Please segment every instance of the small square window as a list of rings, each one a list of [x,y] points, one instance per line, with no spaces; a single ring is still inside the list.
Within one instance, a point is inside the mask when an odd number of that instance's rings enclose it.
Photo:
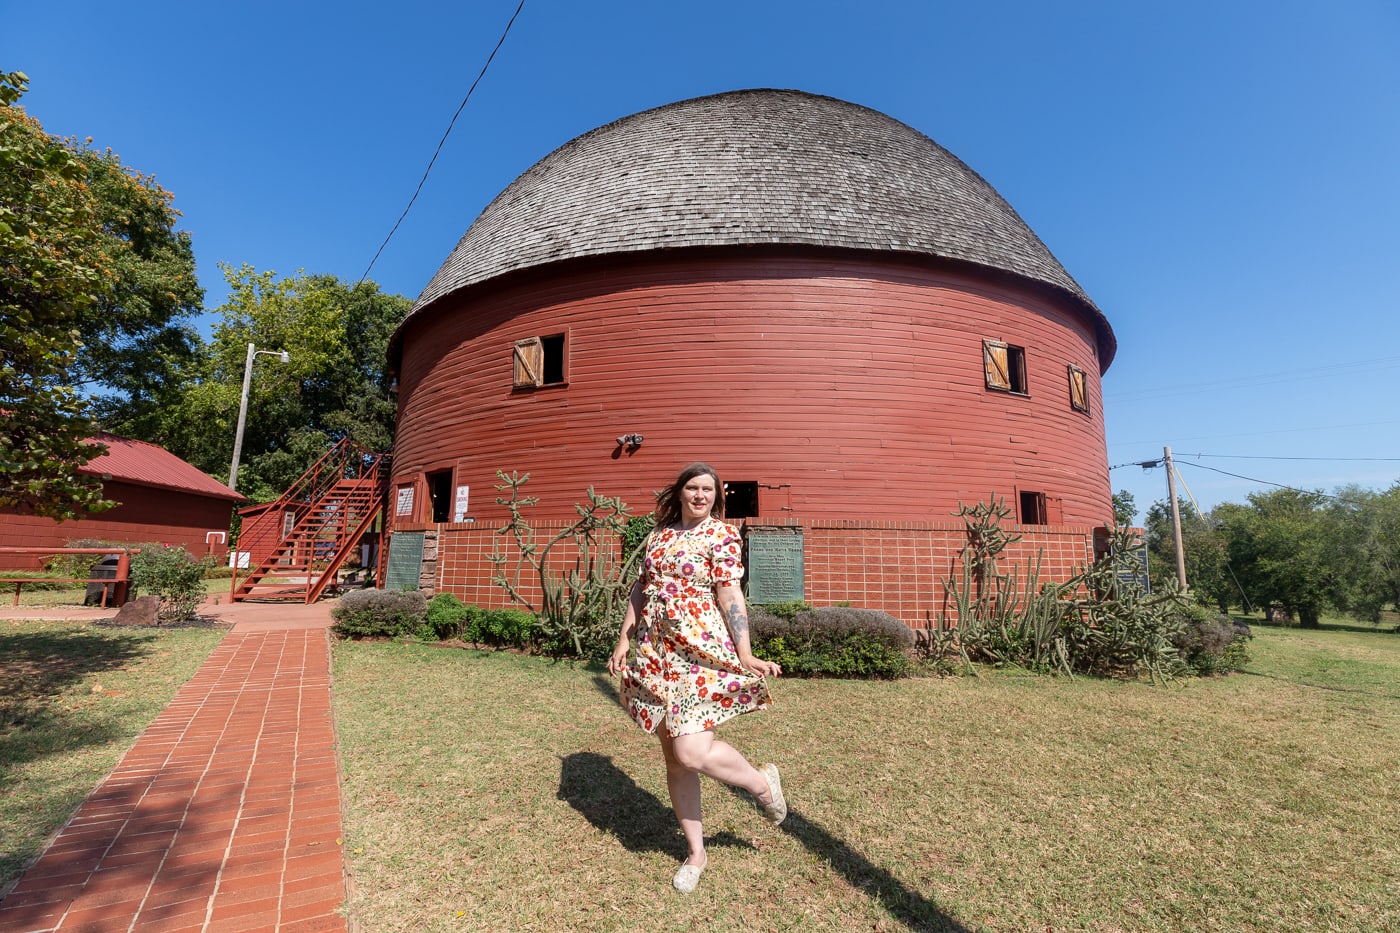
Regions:
[[[565,333],[547,336],[525,338],[515,342],[513,350],[513,385],[517,388],[534,388],[565,383],[565,354],[566,344]]]
[[[986,385],[988,389],[1016,394],[1027,394],[1025,348],[994,340],[984,340],[984,369]]]
[[[1087,382],[1085,372],[1071,363],[1067,368],[1071,408],[1086,413],[1090,411],[1088,397]]]

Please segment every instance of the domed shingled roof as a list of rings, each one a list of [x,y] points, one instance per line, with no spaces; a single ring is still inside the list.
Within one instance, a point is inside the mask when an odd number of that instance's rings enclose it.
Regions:
[[[482,211],[419,297],[408,317],[447,294],[521,269],[582,257],[680,248],[789,244],[927,255],[987,267],[1051,287],[1082,304],[1096,324],[1102,369],[1111,361],[1117,344],[1105,317],[1008,203],[979,175],[929,137],[878,111],[837,99],[793,90],[755,89],[686,100],[628,116],[571,140],[529,168]]]

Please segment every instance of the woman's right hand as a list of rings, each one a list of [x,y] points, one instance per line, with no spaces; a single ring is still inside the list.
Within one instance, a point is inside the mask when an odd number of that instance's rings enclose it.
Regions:
[[[624,634],[619,640],[607,663],[607,669],[611,674],[620,675],[626,666],[627,656],[630,646],[630,639]]]

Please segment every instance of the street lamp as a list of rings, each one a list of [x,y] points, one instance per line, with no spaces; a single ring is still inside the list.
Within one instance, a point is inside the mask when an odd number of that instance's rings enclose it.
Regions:
[[[285,364],[291,360],[287,351],[256,350],[254,343],[248,343],[241,398],[228,484],[229,488],[236,491],[236,484],[247,411],[251,377],[255,356],[260,355],[270,355],[279,357],[280,361]]]

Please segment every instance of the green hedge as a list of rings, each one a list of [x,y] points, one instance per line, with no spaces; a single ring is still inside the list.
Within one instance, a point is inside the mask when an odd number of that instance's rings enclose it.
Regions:
[[[773,607],[784,615],[774,614],[768,607],[756,606],[749,612],[754,653],[761,658],[779,663],[785,675],[881,679],[891,679],[907,676],[911,670],[910,654],[914,645],[914,635],[910,629],[888,614],[874,610],[846,607],[805,608],[787,604]]]
[[[536,646],[540,636],[538,621],[531,613],[515,608],[486,609],[463,602],[447,592],[435,595],[427,607],[423,637],[439,640],[457,638],[471,643],[510,648],[527,648]]]

